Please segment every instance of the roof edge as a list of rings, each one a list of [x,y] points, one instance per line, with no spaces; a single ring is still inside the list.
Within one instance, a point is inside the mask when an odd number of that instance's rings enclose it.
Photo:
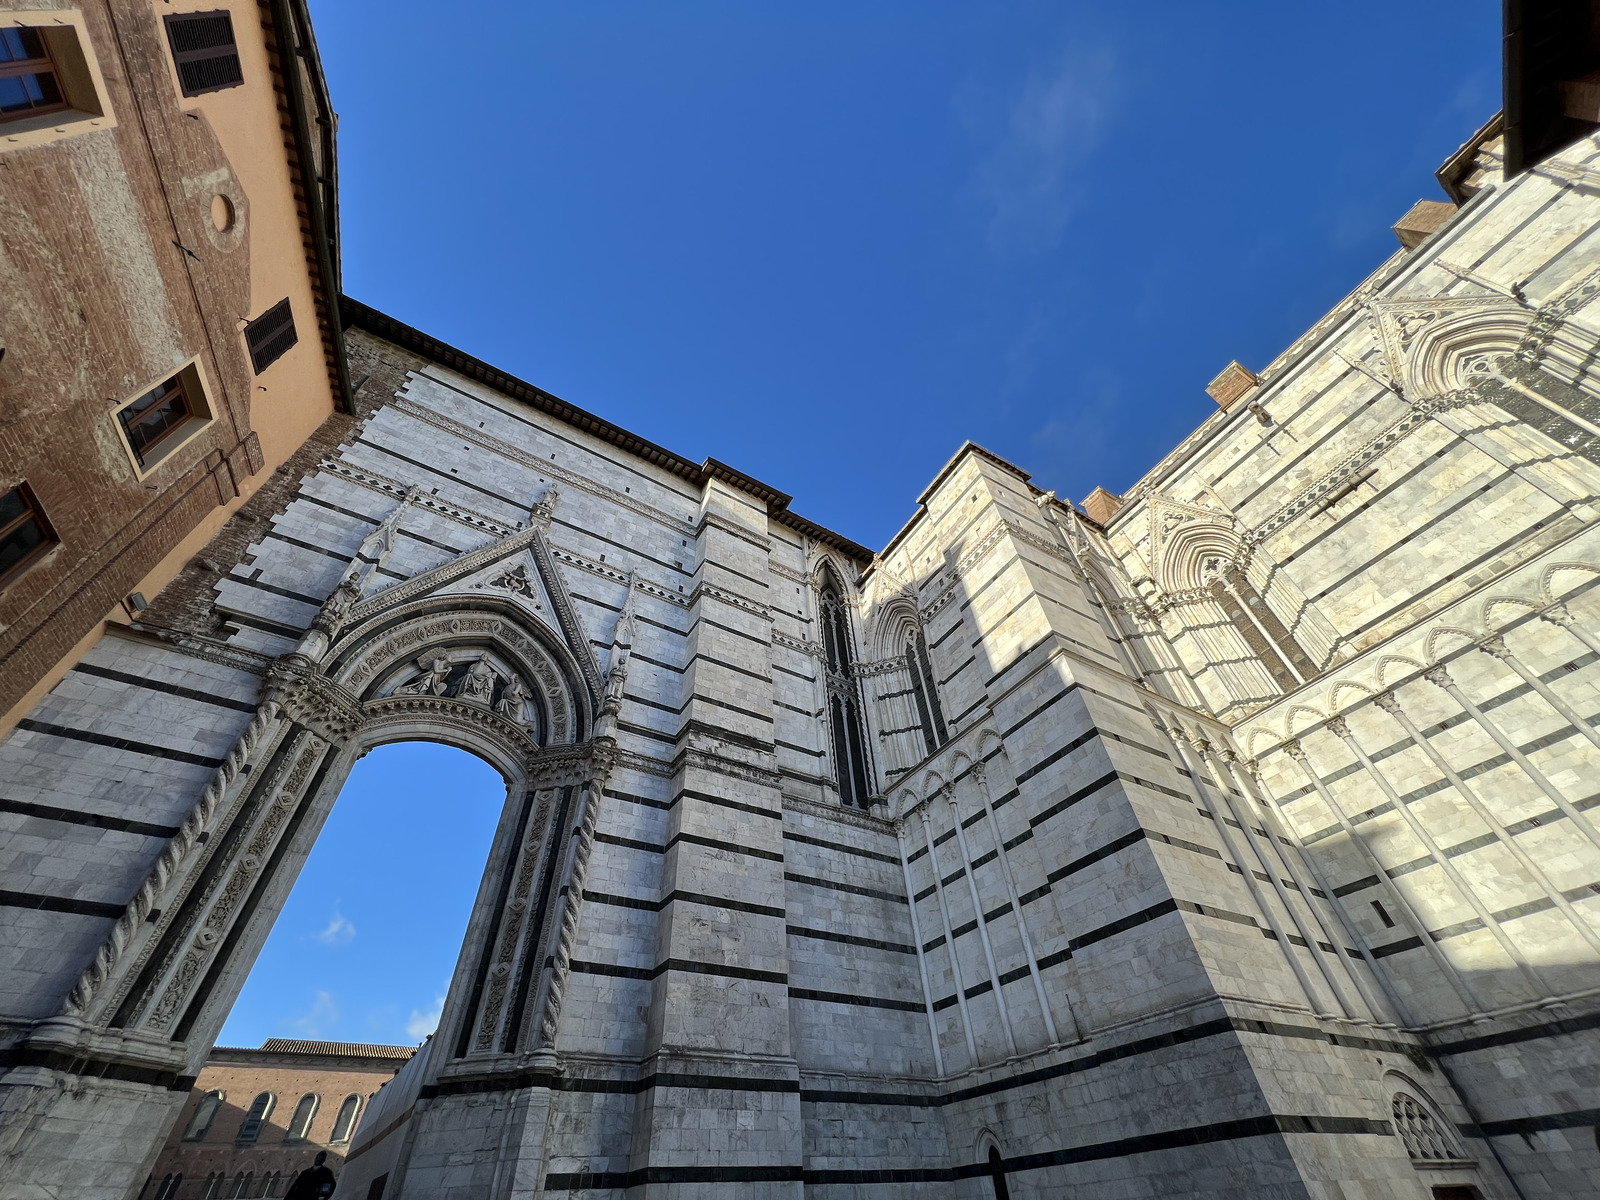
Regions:
[[[411,351],[432,362],[458,372],[698,486],[715,479],[741,490],[764,504],[770,520],[844,552],[861,563],[871,562],[871,550],[788,509],[793,497],[710,456],[697,463],[591,413],[345,294],[340,296],[340,307],[344,328],[353,326]]]

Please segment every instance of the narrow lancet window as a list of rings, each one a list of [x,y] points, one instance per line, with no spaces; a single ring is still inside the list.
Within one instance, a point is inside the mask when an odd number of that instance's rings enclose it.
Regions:
[[[837,586],[830,577],[823,587],[821,597],[821,618],[825,665],[824,672],[838,786],[843,802],[848,805],[866,808],[871,805],[870,770],[867,763],[854,675],[849,617]]]
[[[936,682],[933,675],[925,638],[920,630],[907,638],[905,657],[927,750],[931,753],[950,740],[939,699]]]

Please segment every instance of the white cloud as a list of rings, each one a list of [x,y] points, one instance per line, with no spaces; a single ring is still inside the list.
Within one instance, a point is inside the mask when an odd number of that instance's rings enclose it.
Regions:
[[[339,1007],[332,993],[318,988],[311,1008],[305,1013],[291,1022],[293,1029],[304,1037],[319,1038],[338,1022],[340,1015]]]
[[[330,946],[340,946],[349,944],[356,935],[356,927],[336,909],[333,914],[326,928],[314,935],[320,943]]]
[[[993,146],[977,165],[972,182],[973,193],[987,213],[989,242],[995,249],[1027,252],[1051,249],[1060,239],[1084,189],[1082,166],[1098,144],[1116,98],[1116,58],[1108,45],[1075,43],[1062,52],[1047,70],[1034,70],[1010,99],[1003,121],[969,121],[969,126],[991,126],[972,130]]]
[[[407,1035],[415,1040],[420,1041],[435,1031],[442,1014],[445,997],[442,993],[436,996],[433,1006],[426,1012],[413,1009],[406,1026]]]

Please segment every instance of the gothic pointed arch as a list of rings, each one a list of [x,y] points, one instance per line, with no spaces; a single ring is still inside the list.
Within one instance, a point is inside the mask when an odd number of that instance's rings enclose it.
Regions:
[[[831,561],[824,560],[813,574],[817,589],[825,700],[836,781],[843,804],[867,809],[873,802],[874,771],[867,755],[857,668],[854,627],[848,593]]]

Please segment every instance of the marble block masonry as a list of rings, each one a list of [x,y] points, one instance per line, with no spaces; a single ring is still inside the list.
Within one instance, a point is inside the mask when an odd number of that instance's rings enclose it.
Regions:
[[[506,777],[507,796],[436,1036],[369,1109],[344,1168],[390,1197],[1228,1197],[1336,1199],[1591,1196],[1600,1185],[1600,262],[1600,144],[1589,138],[1507,182],[1493,125],[1458,155],[1460,196],[1266,369],[1218,378],[1219,409],[1126,493],[1067,504],[1004,459],[968,442],[931,481],[905,528],[876,553],[793,513],[786,495],[719,462],[686,460],[346,298],[344,338],[359,408],[347,438],[283,468],[129,628],[111,628],[0,745],[0,864],[8,894],[36,899],[0,908],[0,1197],[130,1197],[143,1183],[354,761],[376,745],[425,738],[473,751]]]

